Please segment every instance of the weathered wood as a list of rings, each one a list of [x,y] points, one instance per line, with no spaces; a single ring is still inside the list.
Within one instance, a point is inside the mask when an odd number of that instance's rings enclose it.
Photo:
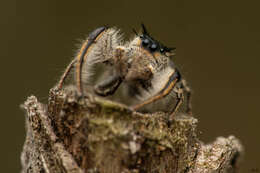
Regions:
[[[198,139],[196,129],[197,123],[197,119],[187,115],[179,114],[169,123],[167,114],[162,113],[144,114],[133,112],[127,107],[118,103],[113,102],[90,96],[85,98],[78,96],[76,91],[72,88],[64,90],[52,89],[50,92],[49,101],[47,105],[38,102],[36,97],[32,96],[27,99],[23,106],[27,110],[26,122],[27,135],[21,157],[22,165],[22,173],[33,172],[33,173],[44,172],[50,173],[55,172],[69,172],[78,173],[82,172],[95,173],[128,173],[132,172],[137,173],[182,173],[203,172],[207,173],[214,172],[236,172],[238,167],[240,157],[242,153],[242,146],[238,140],[232,136],[226,138],[220,137],[214,142],[210,144],[204,144]]]

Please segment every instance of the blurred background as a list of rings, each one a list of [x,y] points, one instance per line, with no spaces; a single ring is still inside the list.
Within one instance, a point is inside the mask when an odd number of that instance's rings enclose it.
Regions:
[[[20,155],[25,137],[24,120],[24,111],[19,108],[28,96],[33,95],[37,96],[39,100],[46,103],[49,89],[55,85],[63,71],[71,60],[81,40],[85,38],[91,30],[103,25],[116,26],[122,29],[127,38],[133,35],[132,28],[139,29],[141,21],[145,23],[152,36],[169,46],[177,47],[175,62],[193,89],[193,104],[195,117],[199,119],[198,129],[202,132],[200,138],[206,142],[211,142],[218,136],[225,136],[234,135],[240,139],[244,145],[245,151],[244,161],[241,166],[241,172],[254,172],[259,169],[260,141],[260,109],[259,100],[260,94],[259,90],[260,86],[260,44],[259,1],[242,2],[234,1],[175,1],[171,0],[165,1],[147,1],[133,0],[109,1],[105,0],[93,1],[86,0],[68,1],[46,0],[42,1],[28,0],[22,1],[14,0],[0,1],[0,30],[1,82],[0,153],[1,172],[20,172]]]

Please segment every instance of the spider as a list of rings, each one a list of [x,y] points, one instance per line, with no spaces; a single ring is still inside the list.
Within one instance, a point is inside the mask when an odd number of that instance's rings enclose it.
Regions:
[[[103,69],[106,69],[102,80],[95,84],[92,88],[96,95],[104,97],[112,96],[119,92],[123,93],[124,100],[130,101],[130,108],[136,111],[144,112],[159,111],[169,112],[172,115],[174,115],[186,97],[186,112],[191,113],[191,92],[184,79],[182,79],[179,71],[172,60],[174,48],[168,48],[161,43],[150,36],[150,35],[143,23],[141,35],[134,30],[135,35],[133,39],[129,41],[123,41],[123,37],[119,30],[115,28],[101,27],[94,30],[83,43],[75,58],[66,69],[58,84],[60,90],[63,86],[64,82],[73,67],[75,70],[75,77],[77,89],[82,96],[90,90],[85,87],[93,74],[93,69],[97,68],[96,65],[103,65]]]

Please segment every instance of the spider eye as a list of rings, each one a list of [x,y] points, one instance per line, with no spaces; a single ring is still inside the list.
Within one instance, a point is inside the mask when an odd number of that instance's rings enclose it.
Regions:
[[[165,51],[164,48],[161,48],[160,51],[162,53]]]
[[[150,48],[153,52],[154,51],[157,49],[157,44],[155,44],[153,43]]]
[[[148,39],[144,39],[142,42],[143,47],[144,46],[147,46],[149,44],[149,40]]]

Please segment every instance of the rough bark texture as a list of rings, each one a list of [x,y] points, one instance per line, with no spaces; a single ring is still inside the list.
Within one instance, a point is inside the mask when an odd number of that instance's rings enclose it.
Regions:
[[[23,106],[27,110],[26,122],[27,135],[21,157],[22,167],[22,173],[32,172],[33,173],[43,172],[50,173],[54,172],[63,173],[79,173],[83,172],[92,173],[184,173],[200,172],[206,173],[215,172],[237,172],[239,160],[242,153],[242,147],[239,141],[235,137],[231,136],[227,138],[221,137],[217,138],[216,141],[206,145],[199,140],[196,132],[197,120],[190,116],[182,114],[176,115],[173,121],[169,121],[167,114],[162,113],[144,114],[133,112],[127,107],[118,103],[113,102],[94,97],[83,98],[78,96],[76,91],[72,89],[68,89],[61,91],[53,89],[50,92],[49,100],[47,105],[38,102],[35,96],[29,97]]]

